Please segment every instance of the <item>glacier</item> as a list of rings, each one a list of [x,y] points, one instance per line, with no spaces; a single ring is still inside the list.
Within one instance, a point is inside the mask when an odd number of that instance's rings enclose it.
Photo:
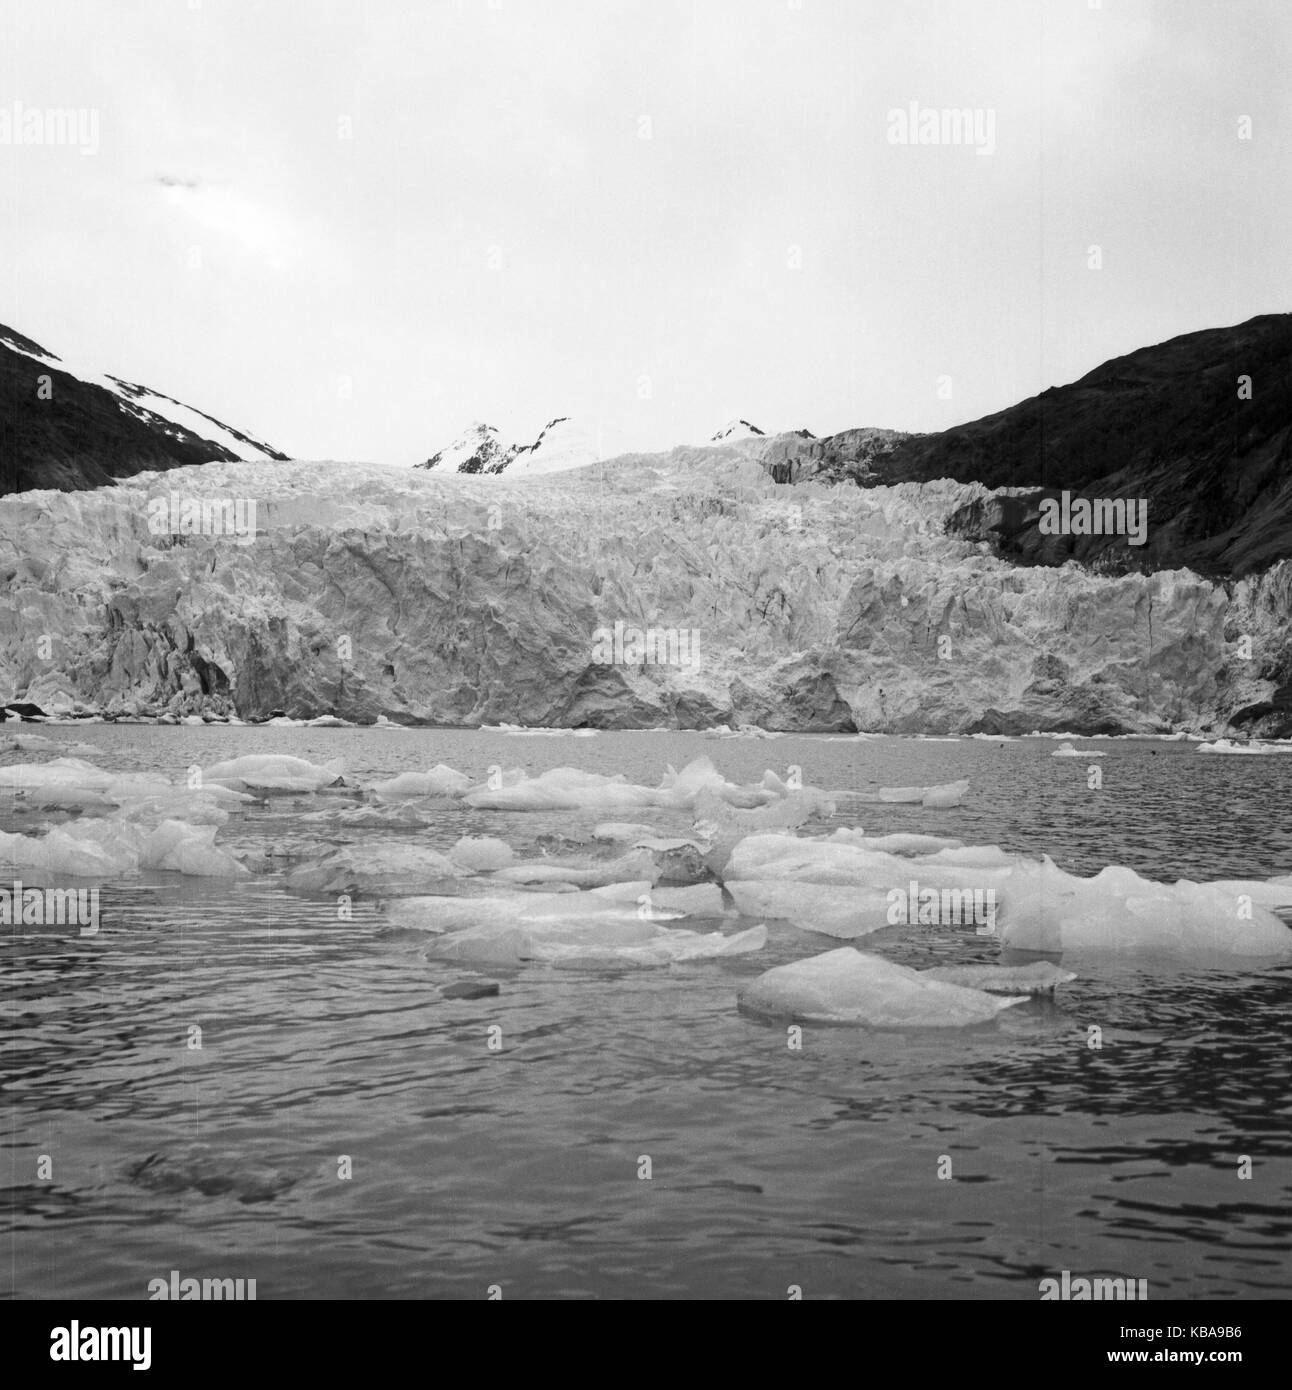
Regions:
[[[1212,582],[1186,570],[1107,577],[1076,567],[1017,568],[946,528],[947,518],[987,492],[980,484],[940,481],[865,488],[772,482],[755,435],[710,447],[630,456],[545,476],[477,476],[347,463],[218,462],[137,476],[91,492],[29,491],[0,500],[0,703],[30,702],[51,713],[152,718],[341,718],[359,723],[524,724],[553,728],[748,727],[791,731],[959,734],[1223,732],[1232,713],[1271,698],[1292,637],[1292,562],[1236,582]],[[150,532],[148,500],[173,493],[200,499],[255,498],[255,537]],[[647,638],[633,662],[595,660],[597,635],[619,623]],[[650,633],[692,633],[685,647],[650,646]]]

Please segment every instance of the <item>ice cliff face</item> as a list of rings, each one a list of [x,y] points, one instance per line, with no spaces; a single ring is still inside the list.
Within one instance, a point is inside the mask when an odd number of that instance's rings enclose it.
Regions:
[[[948,516],[987,494],[980,485],[945,481],[871,487],[777,486],[758,462],[761,439],[619,460],[545,478],[477,477],[355,465],[216,463],[138,476],[97,492],[31,492],[0,500],[0,700],[128,713],[338,714],[349,719],[621,727],[750,723],[792,730],[972,731],[1221,729],[1231,713],[1269,701],[1289,663],[1292,565],[1223,587],[1183,570],[1102,579],[1074,567],[1018,569],[943,529]]]

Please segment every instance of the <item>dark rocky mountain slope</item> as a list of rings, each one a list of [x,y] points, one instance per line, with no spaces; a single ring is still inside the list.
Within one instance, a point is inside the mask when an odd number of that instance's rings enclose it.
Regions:
[[[1107,362],[1070,385],[1056,387],[995,414],[934,434],[913,435],[883,430],[850,430],[826,439],[796,444],[782,436],[767,447],[766,467],[782,482],[820,476],[867,485],[946,478],[1023,492],[970,504],[948,524],[961,535],[989,540],[1000,555],[1023,564],[1058,565],[1074,558],[1113,572],[1187,567],[1213,577],[1240,577],[1292,556],[1292,314],[1269,314],[1238,325],[1190,333]],[[1041,501],[1065,491],[1090,498],[1144,499],[1148,503],[1146,543],[1138,547],[1119,535],[1048,535],[1041,532]]]
[[[66,491],[97,487],[145,471],[220,460],[284,460],[287,456],[258,440],[172,398],[120,378],[79,371],[20,333],[0,325],[0,495],[44,487]]]

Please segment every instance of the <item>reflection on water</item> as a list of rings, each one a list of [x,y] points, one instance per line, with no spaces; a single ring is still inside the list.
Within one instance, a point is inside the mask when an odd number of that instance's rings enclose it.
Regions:
[[[142,1298],[155,1276],[256,1277],[259,1297],[484,1296],[492,1283],[512,1296],[782,1297],[796,1283],[807,1296],[1036,1298],[1038,1280],[1065,1269],[1148,1279],[1151,1297],[1270,1297],[1292,1289],[1292,1063],[1287,1038],[1290,968],[1078,962],[1076,983],[1003,1015],[996,1026],[944,1036],[806,1028],[801,1052],[788,1048],[786,1031],[736,1012],[738,983],[766,968],[834,944],[775,923],[764,953],[655,971],[498,970],[499,997],[446,1000],[440,988],[473,972],[425,957],[423,936],[386,929],[379,904],[356,899],[352,920],[338,920],[334,900],[288,895],[278,871],[228,885],[158,873],[104,886],[100,935],[8,927],[3,938],[4,1179],[12,1228],[5,1294]],[[1052,744],[783,739],[753,743],[671,734],[537,740],[451,731],[309,731],[95,727],[78,733],[103,747],[106,765],[180,773],[192,763],[271,749],[320,760],[339,755],[365,780],[444,761],[480,777],[491,763],[537,770],[564,763],[656,782],[665,766],[707,752],[733,780],[798,762],[808,782],[856,788],[973,778],[971,804],[949,811],[865,805],[856,818],[869,829],[920,829],[1052,856],[1086,874],[1117,861],[1157,878],[1263,876],[1292,871],[1291,758],[1200,758],[1178,744],[1102,743],[1104,789],[1087,790],[1084,762],[1049,758]],[[235,853],[300,852],[371,836],[302,819],[341,797],[286,797],[235,818],[219,836]],[[586,833],[601,815],[511,815],[451,809],[414,839],[444,849],[463,833],[500,835],[521,850]],[[905,964],[988,961],[994,945],[954,929],[898,928],[865,944]],[[0,806],[0,829],[28,829],[33,818]],[[640,818],[676,834],[686,819],[658,812]]]

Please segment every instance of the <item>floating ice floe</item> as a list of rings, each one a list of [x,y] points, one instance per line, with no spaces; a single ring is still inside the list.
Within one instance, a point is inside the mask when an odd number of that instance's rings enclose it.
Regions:
[[[1086,750],[1079,750],[1070,742],[1062,742],[1059,747],[1051,752],[1051,757],[1090,758],[1105,757],[1106,753],[1102,751]]]
[[[1196,752],[1204,754],[1225,754],[1248,755],[1277,754],[1283,753],[1292,754],[1292,743],[1279,744],[1257,743],[1243,743],[1221,738],[1209,743],[1205,742],[1198,744]]]
[[[1228,881],[1202,884],[1183,879],[1170,886],[1145,879],[1124,866],[1109,866],[1089,880],[1065,873],[1046,858],[1041,866],[1021,865],[1001,893],[997,930],[1002,945],[1015,949],[1064,954],[1220,955],[1246,957],[1292,957],[1292,932],[1273,910],[1292,908],[1292,890],[1267,881]]]
[[[727,782],[706,756],[691,761],[679,773],[670,766],[659,786],[653,788],[627,782],[622,774],[610,776],[562,766],[509,784],[504,775],[501,786],[477,787],[464,798],[467,805],[480,809],[544,811],[573,810],[628,810],[654,808],[681,810],[694,808],[698,796],[707,789],[731,805],[757,807],[785,796],[790,789],[773,772],[766,773],[760,785],[744,786]]]
[[[235,791],[288,792],[313,792],[336,784],[343,776],[344,764],[338,759],[319,766],[298,757],[275,755],[248,755],[211,765],[202,771],[202,782],[223,785]]]
[[[53,751],[62,747],[59,743],[44,736],[31,734],[17,734],[0,740],[0,752],[4,752],[16,750],[28,752],[38,752]]]
[[[990,993],[1014,996],[1021,995],[1053,994],[1058,986],[1075,980],[1077,975],[1043,960],[1022,966],[974,965],[934,967],[920,972],[924,978],[981,990]]]
[[[117,859],[101,846],[73,838],[57,827],[41,837],[0,833],[0,865],[27,870],[34,870],[51,875],[78,877],[116,877],[120,872]]]
[[[955,782],[933,786],[883,787],[876,792],[856,791],[833,793],[841,799],[845,798],[868,804],[918,804],[931,809],[945,809],[958,806],[968,792],[970,785],[969,779],[961,779]]]
[[[240,877],[248,874],[245,866],[214,844],[217,826],[168,820],[150,829],[118,818],[100,818],[51,829],[42,837],[0,834],[0,863],[38,870],[51,875],[105,878],[127,876],[141,869],[167,870],[191,876],[216,877]]]
[[[948,849],[963,849],[963,842],[958,839],[917,833],[897,832],[883,835],[871,836],[856,828],[840,828],[834,832],[833,839],[839,842],[855,844],[868,849],[897,854],[910,854],[933,853]]]
[[[123,820],[150,825],[156,825],[168,820],[184,822],[194,826],[221,826],[229,821],[229,811],[213,799],[197,793],[177,789],[161,793],[129,796],[113,795],[119,807],[118,814]]]
[[[464,799],[467,805],[479,809],[532,811],[628,809],[665,804],[657,790],[629,784],[622,775],[609,776],[567,767],[561,767],[509,784],[479,787],[467,793]]]
[[[703,883],[683,887],[653,888],[645,896],[650,908],[671,912],[680,912],[689,917],[717,917],[728,915],[723,900],[722,888],[717,883]]]
[[[379,842],[341,847],[324,852],[291,870],[286,877],[286,887],[296,891],[331,893],[374,893],[396,896],[414,895],[445,880],[470,877],[473,870],[428,847],[404,842]]]
[[[541,935],[536,941],[532,936],[528,948],[537,952],[533,958],[560,967],[630,966],[635,967],[655,967],[748,954],[764,948],[767,938],[766,926],[760,925],[727,936],[720,932],[699,933],[684,929],[663,929],[647,940],[633,944],[606,946],[590,940],[555,941]]]
[[[548,736],[591,737],[596,736],[597,730],[586,728],[572,728],[537,726],[526,726],[504,723],[495,726],[481,725],[482,731],[501,733],[514,736]]]
[[[164,818],[192,820],[194,816],[213,806],[228,810],[255,803],[259,799],[248,792],[237,791],[218,783],[209,783],[190,788],[186,783],[174,784],[150,774],[115,774],[102,793],[125,810],[158,802],[164,810]],[[134,818],[143,818],[140,811]]]
[[[211,814],[212,808],[249,802],[255,799],[214,783],[196,788],[173,784],[156,774],[108,772],[78,758],[59,758],[43,764],[18,764],[0,769],[0,795],[9,794],[22,804],[35,808],[95,810],[110,813],[118,807],[132,820],[175,819],[218,823],[219,819]]]
[[[492,875],[496,881],[519,884],[533,884],[547,882],[561,882],[583,887],[598,887],[635,879],[645,879],[652,883],[656,882],[662,873],[656,854],[646,850],[637,850],[611,860],[549,858],[510,865],[495,870]]]
[[[1046,857],[1039,862],[989,846],[962,846],[919,855],[900,855],[873,848],[852,831],[817,839],[771,833],[749,836],[734,846],[722,875],[728,893],[765,916],[786,912],[800,926],[839,934],[878,929],[876,893],[905,892],[911,882],[944,895],[994,894],[994,931],[1003,946],[1042,953],[1132,953],[1164,955],[1212,954],[1285,957],[1292,954],[1292,930],[1274,913],[1292,910],[1292,886],[1275,880],[1230,880],[1201,884],[1183,880],[1170,886],[1142,878],[1129,868],[1110,866],[1091,879],[1067,874]],[[776,884],[832,886],[837,894],[806,892],[796,912],[793,893]]]
[[[705,863],[714,874],[722,875],[734,846],[755,833],[796,828],[815,818],[826,817],[834,813],[835,803],[816,790],[787,791],[773,804],[747,810],[732,806],[707,787],[696,796],[694,808],[694,830],[705,847]]]
[[[593,839],[606,841],[632,843],[640,839],[655,837],[656,833],[655,828],[641,823],[629,822],[602,822],[595,826],[592,832]]]
[[[476,927],[509,926],[525,921],[569,920],[575,918],[615,924],[676,919],[686,914],[680,910],[643,906],[642,899],[648,899],[652,886],[647,879],[556,895],[537,894],[491,882],[488,892],[409,896],[385,906],[390,925],[435,933],[451,933]]]
[[[484,836],[480,837],[464,837],[458,841],[450,852],[450,857],[456,862],[477,872],[485,872],[507,868],[515,862],[515,855],[510,846],[500,839]]]
[[[139,868],[171,871],[190,876],[213,877],[240,877],[249,873],[245,866],[214,844],[217,826],[194,826],[185,822],[165,821],[146,837],[139,851]]]
[[[992,1021],[1003,1009],[1025,1002],[1026,996],[1000,996],[931,978],[926,974],[844,946],[815,957],[772,968],[739,991],[739,1003],[743,1010],[766,1016],[811,1022],[852,1024],[883,1028],[963,1027]]]
[[[970,785],[969,779],[961,779],[952,783],[927,788],[921,802],[923,807],[933,809],[946,809],[958,806],[968,792]]]
[[[887,892],[882,889],[855,888],[842,893],[833,885],[778,880],[728,879],[726,886],[738,910],[743,916],[782,919],[803,930],[813,931],[840,939],[851,940],[889,926]]]
[[[370,790],[383,801],[428,797],[458,798],[472,786],[471,778],[442,763],[427,772],[405,772],[391,779],[374,784]]]
[[[711,892],[654,890],[644,880],[568,895],[540,897],[518,893],[486,897],[411,898],[387,908],[391,925],[428,931],[438,934],[426,953],[438,958],[477,963],[516,964],[533,961],[559,965],[661,966],[683,961],[742,954],[763,948],[767,929],[761,925],[727,936],[720,932],[701,933],[662,925],[683,917],[708,917],[721,912],[720,890],[710,884]]]
[[[114,804],[104,793],[113,781],[112,776],[91,764],[78,759],[60,758],[42,764],[18,764],[0,768],[0,794],[20,797],[31,806],[71,809],[112,809]]]

